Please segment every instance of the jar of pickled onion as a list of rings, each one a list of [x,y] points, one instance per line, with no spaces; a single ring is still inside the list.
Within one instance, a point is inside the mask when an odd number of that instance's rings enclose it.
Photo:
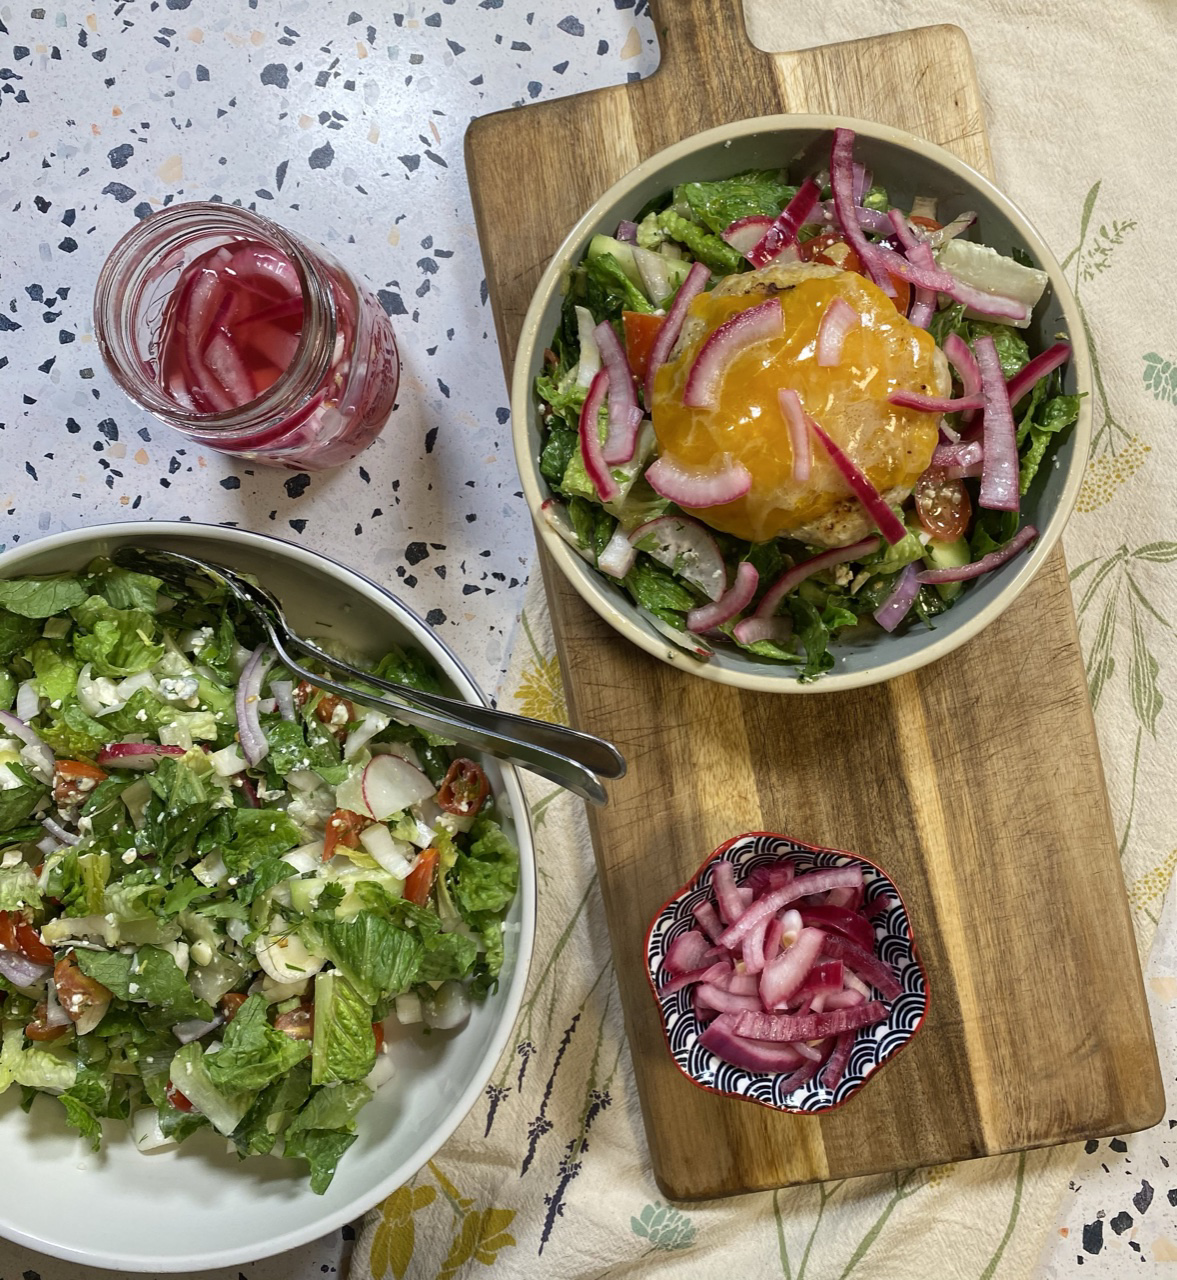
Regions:
[[[399,380],[399,356],[391,325],[378,300],[321,247],[307,244],[256,213],[218,203],[194,202],[170,207],[147,217],[118,242],[100,272],[94,299],[95,336],[112,375],[130,398],[194,442],[256,462],[302,470],[325,470],[354,458],[377,437],[393,407]]]

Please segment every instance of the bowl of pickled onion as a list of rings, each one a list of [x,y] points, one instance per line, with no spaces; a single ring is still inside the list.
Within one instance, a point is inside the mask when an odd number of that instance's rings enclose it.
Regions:
[[[660,908],[646,938],[647,975],[662,1018],[668,1048],[676,1065],[692,1082],[710,1091],[794,1113],[821,1113],[848,1101],[914,1037],[928,1014],[928,985],[904,902],[889,875],[861,855],[811,845],[780,834],[752,832],[729,839],[707,858],[689,883]]]
[[[884,125],[817,116],[774,116],[741,121],[690,137],[652,156],[606,191],[569,233],[543,274],[526,315],[511,381],[516,462],[540,543],[583,600],[620,634],[660,660],[706,679],[758,691],[792,693],[848,689],[891,679],[941,658],[979,633],[1018,597],[1050,554],[1077,499],[1090,437],[1090,368],[1081,316],[1058,263],[1026,217],[989,181],[943,149]],[[1018,453],[1007,459],[1004,509],[1018,512],[1017,530],[946,568],[926,555],[889,579],[880,572],[866,586],[884,593],[851,622],[833,621],[824,601],[859,587],[904,535],[972,543],[979,509],[974,486],[972,516],[959,518],[959,488],[981,480],[982,396],[929,335],[929,316],[959,299],[967,317],[996,319],[1002,306],[954,276],[959,295],[930,288],[944,279],[895,263],[908,232],[924,235],[915,210],[933,203],[953,234],[1036,273],[1041,290],[1015,320],[1035,370],[1075,404],[1072,418],[1021,493]],[[732,275],[698,260],[653,264],[638,241],[638,269],[654,314],[592,323],[573,317],[570,283],[603,242],[630,235],[684,185],[776,170],[791,187],[817,186],[803,236],[813,237],[816,218],[838,226],[830,140],[852,134],[856,174],[885,188],[891,210],[905,211],[896,237],[886,238],[888,214],[879,213],[868,249],[911,276],[907,280],[845,261],[845,243],[828,252],[766,258],[750,248],[764,228],[729,225],[721,236],[742,260]],[[537,391],[537,380],[551,374],[562,336],[585,340],[589,331],[599,349],[585,379],[589,411],[599,409],[600,449],[581,423],[577,459],[552,461],[552,406]],[[645,565],[654,581],[694,593],[662,601],[640,600],[630,581]],[[1029,400],[1007,371],[1011,446]],[[810,641],[819,624],[831,626],[823,670],[806,667]],[[986,470],[1002,465],[985,426]],[[971,428],[962,434],[946,406],[956,406]],[[813,615],[790,602],[794,596],[817,601]]]

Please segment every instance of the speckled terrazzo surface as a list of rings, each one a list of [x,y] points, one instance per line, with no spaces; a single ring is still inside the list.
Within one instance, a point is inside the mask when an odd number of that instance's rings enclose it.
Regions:
[[[511,461],[506,397],[462,166],[462,134],[470,116],[648,74],[658,60],[643,0],[430,0],[422,5],[262,0],[140,0],[103,6],[0,4],[0,537],[5,546],[102,520],[187,517],[273,532],[357,565],[401,592],[461,654],[482,684],[493,691],[522,641],[517,621],[534,546]],[[106,251],[136,218],[169,202],[217,197],[255,208],[332,251],[371,283],[393,320],[405,366],[399,407],[380,441],[354,463],[326,476],[272,472],[191,447],[125,401],[105,373],[91,335],[90,291]],[[1129,273],[1151,259],[1144,249],[1166,211],[1134,206],[1136,166],[1112,120],[1096,121],[1050,72],[1061,41],[1087,73],[1069,79],[1095,85],[1108,57],[1075,35],[1085,23],[1052,29],[1051,54],[1028,69],[1023,37],[1036,7],[1018,0],[982,0],[970,21],[1000,177],[1060,251],[1070,247],[1085,193],[1103,179],[1104,253],[1129,240],[1106,292],[1105,260],[1083,284],[1119,414],[1149,437],[1163,393],[1138,391],[1143,345],[1162,344],[1156,367],[1168,378],[1172,338],[1116,324],[1110,296]],[[1014,1156],[969,1197],[953,1191],[952,1167],[927,1173],[918,1201],[907,1188],[855,1192],[892,1219],[854,1275],[1037,1277],[1047,1280],[1156,1274],[1177,1259],[1177,1119],[1143,1135],[1099,1141],[1080,1157],[1056,1220],[1039,1224],[1043,1251],[1033,1270],[1013,1267],[1013,1247],[971,1270],[979,1218],[991,1212],[1021,1233],[1022,1167]],[[855,1215],[815,1187],[786,1201],[759,1197],[679,1213],[659,1204],[644,1165],[635,1098],[619,1085],[594,1134],[595,1149],[546,1255],[536,1253],[534,1219],[548,1217],[541,1185],[507,1171],[517,1215],[494,1272],[522,1276],[560,1273],[550,1251],[566,1242],[582,1276],[602,1274],[601,1225],[634,1246],[635,1274],[691,1275],[717,1268],[705,1247],[765,1247],[741,1267],[749,1276],[788,1275],[784,1239],[804,1241],[819,1194],[827,1233],[848,1236]],[[773,0],[748,3],[752,34],[771,47],[793,47],[960,16],[935,0],[879,0],[869,19],[839,0],[807,15]],[[200,1275],[199,1280],[302,1280],[346,1272],[351,1228],[294,1254]],[[1171,909],[1161,922],[1147,978],[1167,1084],[1175,1079],[1177,960]],[[105,1275],[0,1242],[0,1280],[84,1280]],[[1029,103],[1051,123],[1080,121],[1088,145],[1061,202],[1056,186],[1058,131],[1017,112]],[[1144,0],[1134,0],[1121,60],[1160,66]],[[947,1238],[924,1266],[889,1239],[918,1229],[903,1213],[930,1217],[918,1239]],[[1159,858],[1173,841],[1146,825],[1164,816],[1142,787],[1134,829]],[[1133,907],[1152,921],[1173,862],[1158,860],[1159,889],[1131,883]],[[850,1274],[833,1244],[806,1256],[809,1280]],[[1101,724],[1110,780],[1125,795],[1129,747],[1108,754],[1108,699]],[[398,1275],[390,1254],[364,1250],[365,1274]],[[1157,311],[1144,274],[1126,294]],[[388,1210],[384,1245],[405,1225]],[[1076,5],[1098,30],[1093,3]],[[1132,474],[1125,461],[1107,483]],[[460,1274],[485,1274],[481,1259]],[[1138,538],[1172,538],[1160,527]]]
[[[657,62],[648,23],[629,2],[581,13],[493,0],[379,6],[365,14],[345,3],[169,0],[161,3],[0,7],[0,439],[0,543],[12,545],[47,533],[112,519],[190,517],[272,532],[355,563],[394,587],[460,651],[480,683],[493,688],[505,665],[533,544],[511,454],[507,399],[463,170],[463,130],[474,115],[648,73]],[[398,407],[379,441],[357,461],[330,474],[294,475],[234,461],[186,442],[129,403],[109,379],[94,341],[90,308],[94,280],[112,243],[138,218],[173,202],[212,199],[240,203],[325,246],[372,285],[395,325],[404,365]]]

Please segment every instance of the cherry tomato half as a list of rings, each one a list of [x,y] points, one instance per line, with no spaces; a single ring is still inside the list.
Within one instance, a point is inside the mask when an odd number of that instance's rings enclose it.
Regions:
[[[435,881],[439,858],[438,851],[434,848],[426,848],[419,856],[413,868],[405,879],[402,896],[408,901],[419,907],[425,906]]]
[[[471,816],[478,812],[489,792],[489,783],[485,773],[478,764],[468,759],[460,758],[453,761],[442,783],[437,796],[437,803],[445,811],[461,816]]]
[[[969,524],[972,514],[972,505],[966,488],[961,480],[948,477],[943,468],[930,466],[917,480],[914,490],[915,507],[921,526],[932,536],[943,541],[954,541],[963,535]]]
[[[307,1006],[302,1006],[296,1009],[278,1015],[274,1022],[274,1028],[294,1040],[310,1040],[313,1036],[313,1022],[314,1016],[313,1007]]]
[[[221,997],[220,1005],[226,1021],[231,1022],[248,997],[244,992],[228,992]]]
[[[197,1110],[194,1104],[169,1080],[166,1091],[166,1098],[171,1105],[178,1110],[187,1113],[193,1113]]]
[[[334,811],[326,825],[322,858],[324,862],[332,858],[337,848],[358,849],[360,845],[359,834],[372,823],[370,819],[353,811],[341,808]]]
[[[640,380],[645,378],[651,351],[664,322],[664,317],[653,314],[624,311],[622,315],[627,357],[630,369]]]
[[[37,1042],[46,1042],[56,1040],[65,1034],[68,1029],[66,1025],[49,1026],[47,1020],[47,1002],[41,1002],[35,1007],[32,1021],[27,1024],[25,1030],[26,1037]]]
[[[60,806],[75,804],[85,799],[101,781],[105,780],[109,775],[98,766],[77,760],[56,760],[54,772],[53,793],[54,802]]]

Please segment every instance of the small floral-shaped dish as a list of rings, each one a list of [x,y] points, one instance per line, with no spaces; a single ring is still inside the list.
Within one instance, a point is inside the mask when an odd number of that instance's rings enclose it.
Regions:
[[[689,883],[664,905],[652,922],[646,941],[647,975],[662,1016],[668,1046],[675,1063],[691,1081],[708,1090],[793,1113],[821,1113],[843,1104],[863,1087],[874,1071],[908,1044],[925,1020],[929,1002],[927,978],[918,954],[905,905],[894,883],[879,867],[859,855],[818,847],[778,834],[755,832],[734,837],[712,852]],[[664,964],[668,949],[676,940],[699,926],[694,909],[717,898],[712,876],[719,861],[731,863],[737,885],[743,885],[754,870],[788,860],[798,875],[827,868],[858,866],[864,875],[866,911],[874,905],[875,954],[893,970],[902,992],[888,1002],[885,1020],[857,1031],[842,1076],[833,1089],[821,1085],[821,1074],[789,1091],[785,1074],[754,1072],[721,1060],[699,1042],[705,1026],[696,1013],[690,986],[659,996],[671,973]]]

